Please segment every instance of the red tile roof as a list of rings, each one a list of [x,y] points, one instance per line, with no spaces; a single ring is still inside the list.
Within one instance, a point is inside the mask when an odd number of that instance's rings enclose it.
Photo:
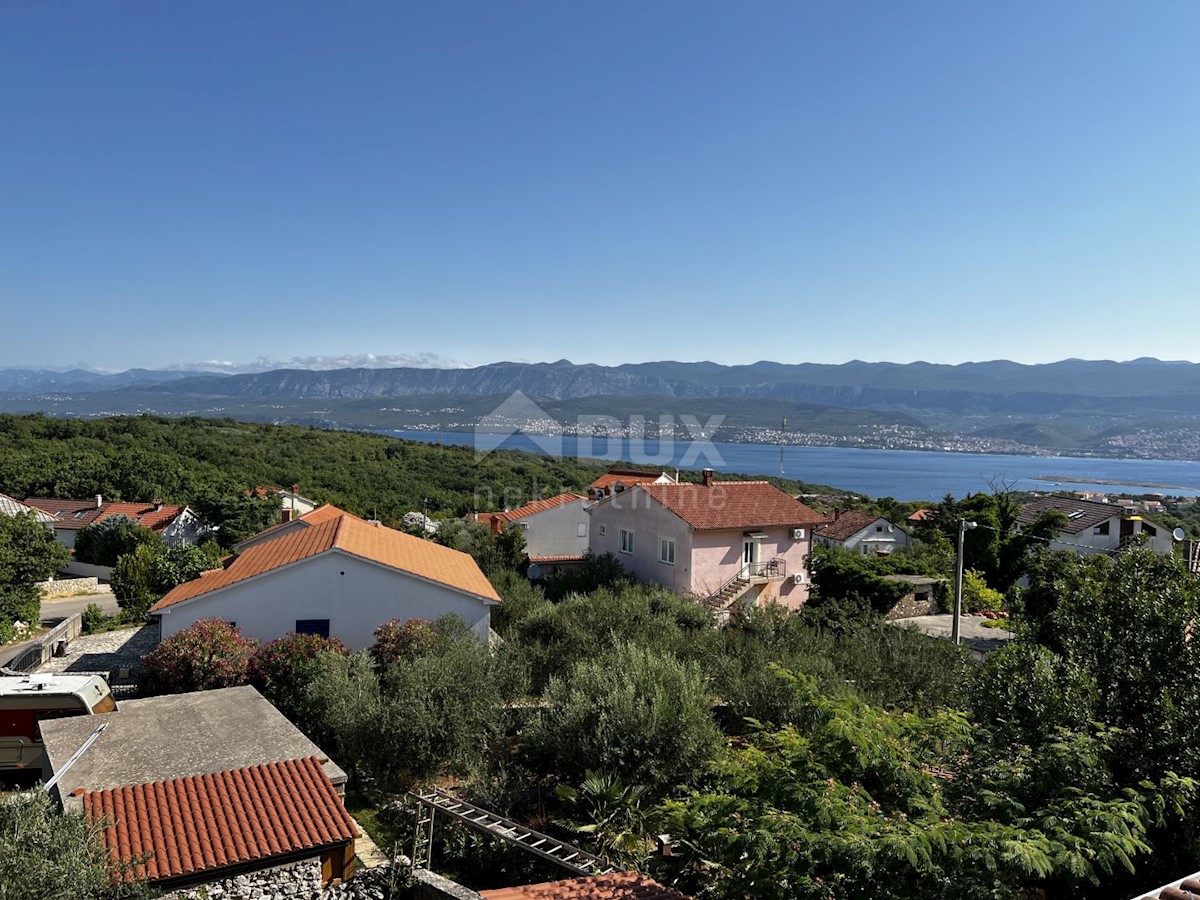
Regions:
[[[530,563],[535,564],[549,564],[569,562],[581,562],[587,559],[586,555],[580,554],[576,555],[561,555],[539,556],[532,556],[528,557]]]
[[[333,507],[323,507],[303,518],[307,523],[324,510],[325,521],[250,546],[224,569],[212,571],[174,588],[152,607],[153,612],[335,549],[346,553],[449,586],[489,601],[500,602],[498,594],[470,555],[390,528],[374,525]]]
[[[604,490],[618,483],[628,488],[638,484],[652,484],[662,477],[662,473],[643,472],[631,470],[610,470],[609,472],[601,476],[591,483],[590,489],[594,491]]]
[[[346,514],[346,512],[330,504],[326,504],[289,521],[278,523],[252,535],[237,544],[234,548],[239,548],[245,544],[261,542],[262,538],[278,533],[280,535],[292,532],[298,529],[322,523]]]
[[[1140,900],[1195,900],[1200,897],[1200,871],[1179,881],[1163,887],[1144,895],[1140,896]]]
[[[833,521],[828,521],[815,527],[815,534],[836,541],[844,541],[873,524],[879,517],[875,515],[853,510],[840,512]]]
[[[487,900],[691,900],[686,895],[658,883],[635,872],[625,872],[556,881],[510,888],[482,891],[481,896]]]
[[[358,830],[315,756],[208,774],[83,793],[83,805],[90,822],[103,822],[103,839],[114,864],[135,863],[121,874],[127,880],[162,880],[339,845],[354,840]]]
[[[717,530],[780,526],[811,526],[826,521],[824,517],[796,499],[765,481],[717,481],[709,485],[697,483],[639,485],[637,489],[645,492],[697,530]]]
[[[572,493],[566,493],[542,500],[537,500],[512,510],[500,512],[477,514],[484,522],[494,515],[507,522],[513,522],[572,502],[586,500],[582,496]]]
[[[31,497],[24,500],[24,504],[55,516],[60,520],[55,525],[55,529],[70,530],[77,530],[93,522],[102,510],[102,506],[98,508],[94,500],[73,500],[50,498],[37,498]]]
[[[156,531],[164,529],[186,508],[178,505],[114,502],[106,503],[95,521],[100,522],[115,516],[124,516],[133,520],[139,525]]]
[[[115,501],[102,502],[101,507],[97,507],[94,499],[84,500],[71,500],[51,498],[27,498],[24,504],[57,516],[61,520],[54,525],[57,529],[76,530],[114,516],[125,516],[140,525],[157,531],[166,527],[184,510],[184,506],[150,503],[135,503]]]

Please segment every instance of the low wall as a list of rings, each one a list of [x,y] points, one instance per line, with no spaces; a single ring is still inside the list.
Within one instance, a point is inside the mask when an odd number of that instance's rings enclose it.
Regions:
[[[225,900],[258,900],[262,898],[310,898],[324,900],[378,900],[383,897],[400,898],[421,898],[425,900],[483,900],[479,894],[423,869],[412,870],[412,887],[404,888],[408,881],[408,869],[395,870],[389,865],[361,870],[345,882],[321,889],[321,864],[316,861],[305,861],[296,864],[264,870],[166,894],[163,900],[211,900],[216,897]]]
[[[897,603],[895,607],[885,615],[886,621],[940,614],[940,605],[934,596],[926,594],[919,599],[910,593]]]
[[[98,591],[98,579],[93,576],[89,577],[66,578],[43,582],[39,584],[42,599],[46,600],[73,596],[81,594],[92,594]]]
[[[93,577],[106,582],[111,580],[112,572],[112,567],[89,564],[72,560],[59,571],[63,574],[80,577]]]
[[[10,663],[8,667],[14,670],[24,672],[33,672],[53,657],[62,653],[70,642],[79,637],[82,631],[82,614],[76,613],[65,620],[45,634],[37,639],[37,643],[28,648]]]

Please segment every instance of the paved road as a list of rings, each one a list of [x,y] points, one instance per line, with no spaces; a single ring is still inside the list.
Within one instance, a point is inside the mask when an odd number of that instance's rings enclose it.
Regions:
[[[963,644],[976,651],[986,653],[1001,647],[1016,636],[1012,632],[997,628],[989,628],[982,625],[987,619],[980,616],[962,616],[960,623],[960,633]],[[890,624],[903,627],[912,626],[929,635],[949,639],[952,633],[953,614],[941,614],[894,620]]]
[[[44,600],[41,605],[40,613],[42,626],[52,626],[77,613],[82,613],[91,602],[100,606],[107,615],[113,615],[120,611],[119,605],[106,585],[102,590],[95,594],[51,600]],[[6,666],[34,642],[27,641],[0,648],[0,667]]]

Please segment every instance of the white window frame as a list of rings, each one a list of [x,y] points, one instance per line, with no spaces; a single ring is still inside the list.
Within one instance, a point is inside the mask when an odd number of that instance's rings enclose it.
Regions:
[[[662,564],[673,566],[675,565],[676,548],[676,541],[672,538],[664,536],[659,536],[659,550],[658,561]]]
[[[633,530],[621,528],[620,531],[620,553],[627,555],[633,555],[635,546],[635,542],[634,538],[635,534]]]

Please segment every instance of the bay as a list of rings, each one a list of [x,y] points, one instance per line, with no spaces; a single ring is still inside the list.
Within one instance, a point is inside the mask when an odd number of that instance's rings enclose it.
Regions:
[[[1019,491],[1075,490],[1133,494],[1154,493],[1181,496],[1200,496],[1200,462],[1188,461],[1036,456],[824,447],[785,446],[782,471],[786,478],[833,486],[870,497],[890,496],[899,500],[937,500],[948,493],[958,497],[991,489],[991,485],[1001,483]],[[780,475],[780,446],[748,443],[666,442],[597,438],[557,437],[533,435],[419,431],[385,431],[388,435],[425,442],[475,446],[481,451],[504,448],[548,454],[633,463],[666,470],[712,468],[723,474]]]

